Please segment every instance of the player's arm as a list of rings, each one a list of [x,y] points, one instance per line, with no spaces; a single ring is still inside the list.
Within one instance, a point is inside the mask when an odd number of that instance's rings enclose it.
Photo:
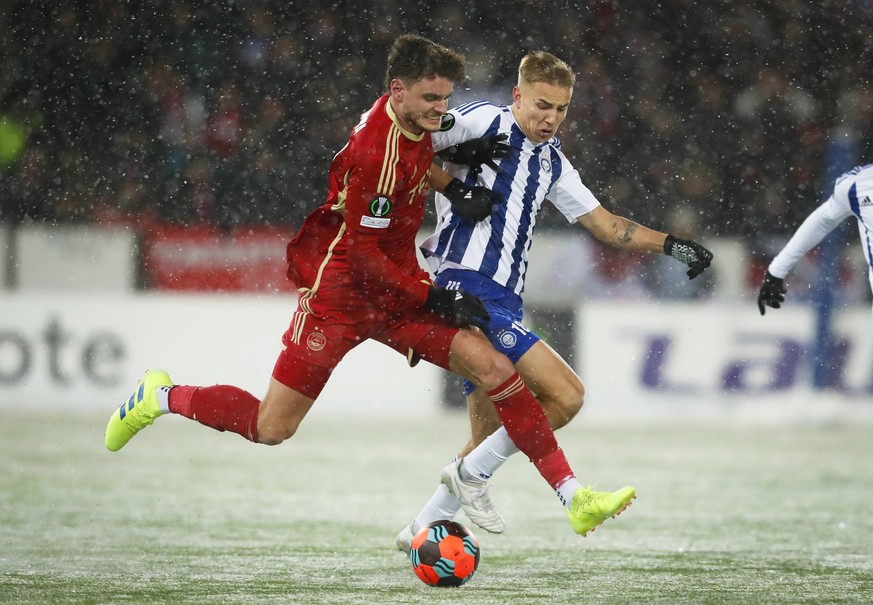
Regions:
[[[369,212],[369,203],[363,202],[377,197],[350,187],[345,202],[346,241],[349,266],[354,269],[363,281],[369,284],[378,284],[387,290],[396,292],[405,302],[404,307],[409,309],[424,307],[446,318],[457,327],[475,326],[485,330],[490,317],[483,303],[476,297],[465,292],[434,287],[424,270],[411,274],[399,266],[381,250],[380,244],[386,230],[390,228],[392,219],[385,216],[372,216]]]
[[[614,214],[599,205],[594,209],[578,218],[578,222],[600,241],[624,251],[636,252],[663,253],[689,266],[687,274],[690,280],[694,278],[710,266],[713,256],[711,252],[696,242],[677,238],[671,235],[651,229],[628,219]]]
[[[831,196],[806,218],[788,242],[768,266],[761,284],[757,301],[760,314],[764,315],[767,306],[778,309],[784,301],[787,290],[784,284],[784,279],[802,257],[821,242],[836,226],[851,214],[851,210],[840,205],[833,195]]]
[[[803,222],[785,246],[772,261],[768,269],[770,273],[776,277],[784,278],[804,255],[817,245],[851,213],[849,209],[840,207],[833,195],[810,214]]]
[[[653,253],[662,252],[667,234],[649,228],[623,217],[611,213],[602,206],[598,206],[590,212],[581,216],[577,219],[579,224],[592,233],[595,238],[604,243],[624,251]]]

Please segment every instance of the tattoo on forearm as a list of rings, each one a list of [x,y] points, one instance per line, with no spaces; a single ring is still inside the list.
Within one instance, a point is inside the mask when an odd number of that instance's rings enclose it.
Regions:
[[[622,243],[628,243],[633,240],[637,225],[633,222],[629,221],[625,221],[625,230],[620,239]]]

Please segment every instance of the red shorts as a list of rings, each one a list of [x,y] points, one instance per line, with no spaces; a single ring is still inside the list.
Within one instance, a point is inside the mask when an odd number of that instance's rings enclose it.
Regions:
[[[328,312],[309,312],[302,296],[290,326],[283,336],[283,349],[276,362],[272,376],[279,382],[313,399],[317,398],[337,364],[350,350],[367,339],[372,339],[387,345],[410,359],[421,358],[448,370],[448,350],[459,329],[450,325],[441,317],[423,308],[401,312],[392,312],[366,304],[360,304],[347,317],[335,310]]]

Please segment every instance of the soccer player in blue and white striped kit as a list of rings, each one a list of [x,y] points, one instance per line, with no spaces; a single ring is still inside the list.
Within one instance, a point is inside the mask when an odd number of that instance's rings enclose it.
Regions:
[[[873,164],[853,168],[836,179],[832,194],[807,217],[788,242],[769,265],[759,290],[758,306],[762,316],[767,306],[779,309],[786,293],[784,279],[802,257],[847,218],[854,215],[858,224],[861,246],[868,265],[868,277],[873,291]]]
[[[538,397],[553,428],[559,428],[571,420],[582,407],[584,391],[582,381],[561,356],[522,323],[522,291],[538,212],[547,198],[571,223],[577,222],[602,242],[630,252],[666,253],[689,266],[688,277],[694,278],[709,266],[713,255],[701,245],[656,231],[614,214],[602,207],[563,153],[555,133],[566,116],[576,76],[566,63],[543,50],[527,54],[520,62],[518,82],[510,106],[495,105],[487,101],[467,103],[449,111],[439,132],[432,133],[434,148],[446,161],[442,170],[432,167],[431,186],[446,193],[435,197],[439,220],[435,232],[421,246],[440,286],[472,292],[485,303],[491,318],[485,333],[497,350],[507,355]],[[456,460],[443,469],[440,486],[416,519],[397,536],[397,549],[408,552],[410,539],[419,528],[437,519],[452,519],[462,506],[470,520],[491,533],[502,533],[506,523],[490,502],[486,482],[508,457],[518,451],[502,426],[487,395],[470,383],[465,383],[473,437]],[[485,220],[475,223],[453,214],[450,201],[461,197],[475,185],[488,187],[502,198]]]

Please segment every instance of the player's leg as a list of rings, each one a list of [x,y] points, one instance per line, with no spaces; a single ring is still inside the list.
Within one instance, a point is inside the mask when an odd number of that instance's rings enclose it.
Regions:
[[[545,342],[538,340],[520,358],[515,364],[515,368],[524,381],[536,395],[537,400],[541,403],[552,428],[556,430],[567,424],[583,407],[584,387],[580,378],[559,354]],[[482,389],[476,389],[467,395],[467,401],[471,427],[471,438],[459,455],[465,456],[502,426],[499,416],[493,404]]]
[[[614,492],[594,492],[580,485],[560,448],[544,411],[511,364],[508,373],[505,365],[499,358],[510,361],[492,348],[493,354],[482,348],[481,342],[462,338],[466,331],[462,331],[454,340],[450,354],[450,369],[466,376],[484,388],[495,406],[507,433],[518,448],[526,454],[543,477],[555,491],[565,507],[573,529],[583,536],[610,516],[615,516],[627,507],[636,494],[631,486]],[[470,511],[463,495],[455,492],[469,516]],[[504,381],[494,387],[490,386],[505,377]]]
[[[292,437],[314,402],[314,398],[305,395],[271,377],[266,395],[262,400],[239,388],[231,385],[193,386],[175,386],[169,393],[169,406],[170,411],[194,420],[218,431],[228,431],[236,433],[252,442],[268,445],[276,445]]]
[[[238,434],[250,441],[274,446],[291,437],[313,404],[313,399],[271,378],[266,396],[261,400],[244,390],[232,385],[195,386],[191,385],[173,385],[164,371],[152,370],[146,374],[129,400],[111,417],[105,436],[107,448],[113,451],[120,449],[140,430],[165,413],[176,413],[221,432],[228,431]]]
[[[553,430],[563,427],[578,413],[583,404],[584,388],[581,380],[567,363],[548,344],[538,340],[515,364],[516,370],[535,393],[544,410]],[[518,450],[502,426],[493,404],[482,389],[477,389],[468,396],[472,435],[471,440],[461,453],[464,461],[459,465],[460,477],[474,481],[487,481],[506,459]]]
[[[283,337],[283,348],[278,357],[266,395],[262,401],[247,391],[231,385],[175,385],[165,371],[152,370],[140,381],[134,394],[112,415],[106,430],[105,441],[108,449],[115,451],[124,446],[134,435],[161,415],[172,412],[187,417],[216,430],[235,432],[251,442],[275,445],[293,436],[338,362],[360,339],[346,326],[328,326],[309,315],[297,313],[294,323]]]
[[[461,503],[452,492],[469,492],[464,499],[470,503],[466,509],[474,522],[492,533],[501,533],[505,528],[505,522],[491,501],[487,481],[508,458],[518,450],[504,428],[493,404],[483,389],[476,388],[466,396],[471,425],[471,439],[455,460],[444,469],[441,483],[409,527],[405,528],[397,538],[398,549],[404,550],[409,534],[435,520],[454,517],[461,507]],[[537,339],[521,357],[515,365],[521,376],[537,395],[553,429],[562,427],[581,409],[584,391],[581,380],[564,360],[547,344]]]
[[[493,402],[507,432],[518,448],[526,454],[549,485],[564,498],[567,491],[576,482],[569,464],[560,448],[546,416],[541,406],[507,357],[497,352],[481,334],[464,329],[455,336],[449,354],[449,369],[469,379],[484,389]]]

